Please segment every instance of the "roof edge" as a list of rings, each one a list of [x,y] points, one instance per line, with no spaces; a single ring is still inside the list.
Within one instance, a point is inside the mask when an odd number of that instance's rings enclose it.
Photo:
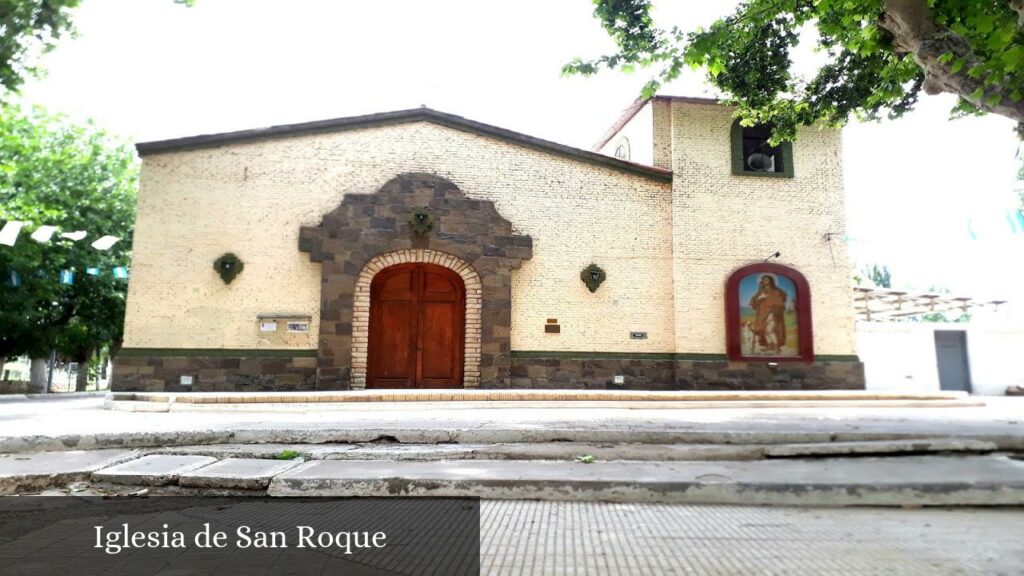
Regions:
[[[163,153],[217,147],[229,144],[308,134],[331,132],[424,121],[471,133],[492,137],[518,145],[605,167],[667,182],[672,180],[672,171],[626,161],[589,151],[530,136],[510,130],[470,120],[463,117],[423,107],[411,109],[269,127],[137,143],[136,150],[140,156]]]
[[[620,116],[615,122],[606,132],[599,141],[592,146],[591,151],[597,153],[627,125],[653,98],[637,98],[630,106],[626,108]]]
[[[677,96],[665,95],[656,95],[652,99],[695,104],[718,105],[726,106],[721,99],[716,98],[704,97]]]
[[[724,105],[719,99],[703,97],[671,96],[669,95],[657,95],[647,98],[638,98],[628,107],[623,112],[615,122],[602,137],[592,146],[591,151],[598,152],[610,141],[643,109],[645,105],[655,100],[696,104],[717,105]]]

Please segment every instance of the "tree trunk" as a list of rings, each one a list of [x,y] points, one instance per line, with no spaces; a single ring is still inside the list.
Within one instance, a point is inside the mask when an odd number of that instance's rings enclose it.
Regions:
[[[30,379],[27,392],[36,394],[45,393],[47,380],[47,370],[48,358],[32,358],[30,368]]]
[[[91,353],[87,353],[83,357],[76,359],[78,366],[78,370],[76,376],[76,380],[75,391],[79,392],[83,392],[87,390],[88,384],[89,363],[91,358]]]
[[[1015,102],[1009,97],[1009,91],[1005,86],[997,85],[985,87],[982,81],[969,77],[968,72],[979,60],[965,39],[948,28],[936,22],[926,0],[884,0],[883,13],[879,25],[893,35],[895,48],[899,52],[912,54],[925,73],[924,91],[929,94],[947,92],[956,95],[984,111],[1004,116],[1018,122],[1018,133],[1024,138],[1024,100]],[[953,58],[945,63],[938,61],[947,52],[953,53]],[[964,61],[954,73],[953,66],[959,60]],[[1018,0],[1011,0],[1011,4],[1017,9]]]

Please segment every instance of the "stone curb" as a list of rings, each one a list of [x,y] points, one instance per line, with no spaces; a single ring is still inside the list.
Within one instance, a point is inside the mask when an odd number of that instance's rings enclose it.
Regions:
[[[950,391],[924,392],[905,392],[849,390],[791,391],[780,390],[752,391],[650,391],[566,389],[537,390],[523,389],[461,389],[457,390],[370,390],[303,392],[195,392],[181,393],[159,392],[110,392],[105,397],[106,403],[213,404],[296,404],[406,402],[584,401],[637,402],[686,402],[787,401],[794,402],[815,401],[834,402],[879,401],[902,401],[936,403],[951,401],[969,401],[978,405],[984,405],[983,401],[969,397],[966,393]]]
[[[552,442],[671,444],[742,444],[763,445],[935,439],[935,434],[878,432],[777,432],[755,431],[732,432],[681,430],[589,429],[573,428],[518,429],[482,428],[459,429],[413,428],[347,429],[304,428],[275,430],[257,429],[83,434],[77,435],[0,437],[0,453],[10,453],[117,448],[146,448],[178,446],[228,444],[318,444],[337,443],[352,444],[372,442],[386,439],[405,444],[437,444],[441,443],[498,444]],[[993,443],[1000,450],[1024,450],[1024,436],[1004,434],[961,434],[955,439]]]
[[[614,502],[808,506],[1024,506],[1024,465],[999,457],[950,458],[946,457],[921,457],[917,460],[872,458],[834,459],[830,461],[762,461],[758,463],[606,463],[586,465],[577,463],[474,461],[462,469],[450,462],[410,463],[384,463],[372,461],[312,461],[272,479],[267,494],[277,497],[471,497],[491,499],[516,499]],[[862,478],[875,471],[877,481],[848,480],[841,477],[860,469]]]

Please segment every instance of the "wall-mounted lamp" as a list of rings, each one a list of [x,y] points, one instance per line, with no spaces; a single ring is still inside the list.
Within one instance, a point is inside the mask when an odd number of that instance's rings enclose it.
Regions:
[[[244,264],[234,253],[226,253],[215,260],[213,266],[214,270],[218,273],[225,284],[230,284],[233,280],[244,268]]]
[[[580,275],[580,277],[591,293],[595,292],[601,284],[605,281],[607,276],[604,270],[595,264],[591,263],[588,267],[584,268]]]
[[[767,262],[773,259],[778,258],[782,255],[781,254],[778,250],[764,259],[764,262]]]
[[[417,208],[410,216],[408,220],[410,227],[415,234],[419,236],[423,236],[432,230],[434,226],[434,217],[424,208]]]

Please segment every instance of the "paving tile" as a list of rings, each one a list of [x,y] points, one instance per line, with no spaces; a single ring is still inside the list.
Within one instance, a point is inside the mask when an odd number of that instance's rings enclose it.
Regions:
[[[267,487],[273,477],[289,470],[300,464],[303,461],[245,458],[227,458],[201,468],[181,473],[178,479],[179,486],[206,488],[247,489],[263,489]]]
[[[92,476],[93,481],[121,484],[144,485],[162,485],[174,483],[181,474],[214,463],[218,459],[208,456],[174,455],[151,455],[120,464],[94,472]]]
[[[5,454],[0,454],[0,495],[15,493],[61,485],[76,481],[86,480],[92,472],[132,459],[137,456],[137,451],[118,449],[88,451],[76,450],[71,451]]]

